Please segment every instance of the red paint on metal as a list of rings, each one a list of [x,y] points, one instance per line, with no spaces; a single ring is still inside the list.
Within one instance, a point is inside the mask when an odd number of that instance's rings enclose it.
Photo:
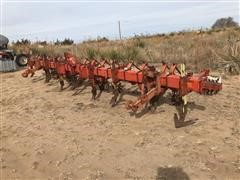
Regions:
[[[56,58],[42,57],[31,57],[28,62],[28,68],[22,74],[23,77],[27,77],[29,73],[33,75],[35,71],[40,69],[49,70],[55,70],[59,76],[63,76],[69,74],[72,76],[77,76],[82,80],[88,79],[93,83],[91,83],[94,89],[96,85],[96,79],[97,79],[105,83],[108,79],[112,79],[113,84],[117,85],[116,84],[122,81],[128,82],[132,84],[137,84],[141,91],[141,95],[137,101],[128,103],[127,106],[134,111],[135,111],[145,103],[150,101],[154,96],[164,94],[167,89],[170,89],[175,92],[178,92],[179,96],[184,96],[191,92],[194,92],[202,94],[212,91],[216,92],[222,89],[222,84],[218,82],[209,82],[208,79],[209,74],[209,70],[204,70],[197,74],[189,73],[185,76],[181,76],[176,64],[174,64],[169,67],[164,62],[161,67],[159,72],[152,66],[150,66],[146,63],[140,66],[135,65],[134,63],[124,64],[119,64],[114,61],[110,63],[111,62],[105,61],[99,62],[96,60],[85,60],[82,64],[81,62],[77,62],[75,57],[69,53],[64,53],[64,59],[60,57]],[[147,92],[144,90],[147,89]]]

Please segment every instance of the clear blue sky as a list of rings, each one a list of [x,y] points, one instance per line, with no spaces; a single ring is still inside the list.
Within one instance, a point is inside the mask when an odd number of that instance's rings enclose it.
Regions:
[[[197,2],[193,0],[190,2],[139,2],[86,2],[82,3],[72,2],[32,2],[28,3],[5,0],[2,4],[3,34],[7,36],[11,40],[26,38],[33,40],[45,40],[50,41],[67,37],[74,39],[75,41],[79,41],[90,38],[95,38],[98,36],[103,36],[114,39],[118,37],[118,26],[117,21],[121,21],[123,37],[133,36],[134,34],[159,33],[175,31],[186,29],[195,29],[209,27],[214,23],[217,18],[232,16],[235,21],[239,22],[239,1],[220,2],[217,0],[209,2],[205,0],[205,2]]]

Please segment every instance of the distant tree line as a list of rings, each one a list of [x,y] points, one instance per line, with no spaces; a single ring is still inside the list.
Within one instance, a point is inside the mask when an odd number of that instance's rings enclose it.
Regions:
[[[56,45],[70,45],[74,44],[74,41],[73,40],[69,38],[65,38],[63,41],[59,41],[58,38],[56,42],[53,43]]]
[[[13,42],[13,44],[18,46],[19,45],[30,45],[31,43],[31,41],[27,39],[22,39],[20,40],[15,41],[17,42]]]
[[[44,46],[50,44],[49,42],[45,41],[40,41],[34,42],[34,43],[27,39],[22,39],[20,40],[15,41],[17,42],[13,42],[13,45],[19,46],[22,45],[27,45],[36,44]],[[61,41],[57,39],[55,42],[52,43],[55,45],[70,45],[74,44],[74,40],[73,40],[69,38],[65,38],[65,39]]]

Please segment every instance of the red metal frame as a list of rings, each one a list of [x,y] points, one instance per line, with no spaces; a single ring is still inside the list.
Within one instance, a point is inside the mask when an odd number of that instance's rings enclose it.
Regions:
[[[120,64],[114,61],[110,62],[105,60],[100,62],[96,60],[86,60],[82,62],[69,53],[64,53],[64,57],[59,57],[53,58],[36,56],[38,57],[31,57],[28,62],[28,67],[22,74],[23,77],[27,77],[29,73],[33,76],[35,71],[42,69],[46,72],[46,77],[52,71],[56,72],[60,80],[61,88],[64,84],[63,80],[65,76],[77,77],[82,80],[90,80],[93,90],[93,96],[95,95],[96,87],[99,82],[104,83],[111,79],[114,87],[118,87],[119,83],[123,81],[138,85],[142,95],[134,102],[130,100],[127,104],[127,108],[135,112],[141,107],[148,102],[155,96],[163,95],[167,89],[170,89],[180,97],[184,96],[191,92],[195,92],[201,94],[214,94],[223,88],[219,78],[209,76],[209,70],[204,70],[197,74],[189,73],[184,76],[182,76],[176,64],[172,64],[169,68],[166,63],[163,63],[159,72],[152,66],[150,66],[146,63],[138,66],[133,63],[125,64]]]

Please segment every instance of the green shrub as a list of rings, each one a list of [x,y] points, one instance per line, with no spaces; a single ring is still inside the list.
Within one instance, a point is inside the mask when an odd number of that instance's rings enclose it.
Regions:
[[[88,48],[86,51],[86,55],[88,59],[92,59],[96,57],[96,53],[95,49],[91,48]]]
[[[139,54],[139,50],[135,47],[126,47],[124,52],[125,56],[124,56],[126,60],[137,60],[137,58]]]
[[[111,50],[107,52],[107,56],[109,59],[116,60],[120,61],[124,59],[124,58],[121,52],[119,51],[114,50],[116,49],[111,49]]]

